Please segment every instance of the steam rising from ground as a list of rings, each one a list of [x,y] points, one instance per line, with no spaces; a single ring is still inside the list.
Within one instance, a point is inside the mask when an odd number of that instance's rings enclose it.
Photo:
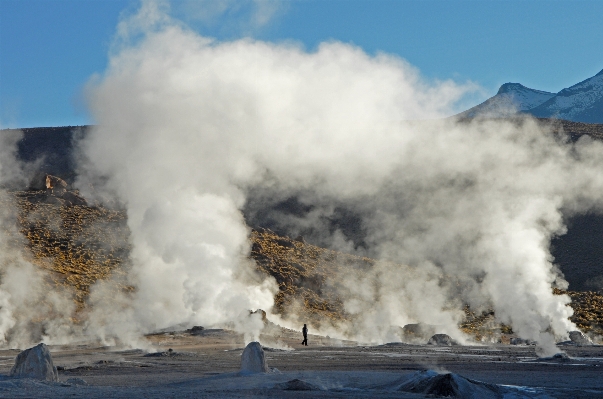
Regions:
[[[23,254],[24,238],[18,230],[16,222],[17,208],[12,195],[8,194],[9,188],[22,187],[27,184],[33,165],[25,165],[17,159],[17,142],[22,139],[22,131],[6,130],[0,136],[0,222],[2,226],[0,233],[0,346],[21,347],[41,339],[54,343],[64,343],[61,339],[71,335],[72,329],[70,318],[74,309],[73,302],[63,293],[54,289],[45,278],[45,272],[28,261]]]
[[[417,71],[401,59],[383,54],[371,56],[356,47],[336,42],[322,44],[314,53],[293,45],[244,40],[221,43],[196,35],[147,4],[132,21],[144,30],[141,41],[116,51],[105,74],[92,81],[88,89],[90,106],[98,125],[82,145],[83,157],[79,188],[92,184],[99,190],[116,194],[126,205],[133,246],[130,282],[138,288],[133,296],[119,296],[109,303],[102,283],[91,294],[92,309],[87,328],[104,338],[116,336],[128,341],[143,333],[180,323],[209,325],[233,322],[254,340],[263,323],[246,316],[249,309],[270,309],[277,286],[272,279],[257,274],[249,258],[248,228],[241,211],[246,206],[251,214],[293,196],[311,207],[309,212],[280,221],[291,233],[309,231],[332,246],[392,261],[381,263],[360,278],[353,275],[338,276],[326,285],[343,297],[347,313],[360,316],[348,324],[333,326],[330,334],[380,342],[399,338],[391,327],[419,321],[437,326],[457,339],[461,304],[468,303],[475,308],[492,306],[499,320],[511,325],[519,335],[548,345],[574,327],[569,321],[568,296],[553,296],[551,286],[566,284],[554,268],[548,247],[552,236],[565,232],[562,216],[601,208],[601,144],[585,139],[573,145],[530,120],[458,122],[443,118],[472,86],[449,82],[424,82]],[[358,247],[344,232],[324,227],[338,209],[345,209],[358,217],[365,245]],[[160,25],[140,23],[143,17]],[[128,20],[119,29],[128,32]]]
[[[85,146],[92,172],[109,178],[108,186],[126,201],[134,244],[135,279],[140,291],[135,304],[135,317],[141,324],[172,323],[191,318],[212,322],[228,320],[238,312],[255,307],[269,308],[275,286],[267,280],[250,279],[252,266],[246,263],[248,229],[240,212],[251,189],[266,201],[261,207],[295,195],[311,207],[313,211],[287,221],[289,231],[312,228],[348,249],[355,248],[342,232],[321,230],[321,224],[339,205],[359,215],[365,235],[364,253],[408,265],[410,269],[383,263],[359,280],[346,275],[330,285],[344,298],[347,312],[360,315],[355,324],[337,327],[340,333],[376,341],[391,339],[391,327],[417,321],[437,325],[458,338],[459,305],[492,306],[500,320],[511,325],[521,336],[548,343],[575,327],[569,322],[569,297],[552,295],[551,286],[566,284],[554,269],[548,249],[551,237],[564,232],[562,210],[568,214],[599,206],[601,144],[586,141],[574,147],[531,120],[461,123],[440,119],[470,87],[447,82],[424,83],[416,70],[399,58],[381,54],[373,57],[352,46],[336,42],[323,44],[311,54],[298,47],[247,40],[218,43],[170,23],[147,33],[143,41],[116,54],[107,73],[90,86],[90,104],[99,126]]]

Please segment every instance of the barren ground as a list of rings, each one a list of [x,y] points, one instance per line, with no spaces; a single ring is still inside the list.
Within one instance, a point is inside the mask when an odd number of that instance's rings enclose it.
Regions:
[[[257,398],[261,397],[290,398],[375,398],[420,398],[424,395],[394,391],[400,380],[420,370],[428,369],[453,372],[472,379],[502,385],[511,385],[503,398],[528,398],[603,398],[603,346],[559,346],[570,356],[570,360],[538,359],[533,346],[517,346],[507,345],[438,347],[397,343],[374,346],[310,335],[308,347],[302,347],[300,333],[284,329],[270,336],[261,336],[269,367],[278,369],[269,374],[242,375],[238,374],[244,342],[243,336],[227,330],[203,330],[197,335],[182,331],[159,333],[146,337],[158,353],[88,344],[50,347],[55,364],[59,369],[59,383],[47,383],[7,377],[19,350],[0,350],[0,397],[23,398],[61,397],[78,398],[163,398],[167,397],[222,398]],[[314,384],[319,390],[305,391],[290,391],[274,388],[275,384],[289,381],[296,378]]]

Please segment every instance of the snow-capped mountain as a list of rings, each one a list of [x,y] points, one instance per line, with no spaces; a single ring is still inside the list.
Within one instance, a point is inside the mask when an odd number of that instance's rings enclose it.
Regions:
[[[603,123],[603,70],[598,74],[575,85],[562,90],[552,98],[537,106],[527,112],[537,117],[547,118],[551,117],[579,122],[592,123]]]
[[[472,118],[477,116],[492,117],[506,117],[511,116],[519,112],[526,111],[539,105],[554,97],[556,93],[552,93],[528,88],[518,83],[505,83],[500,88],[497,94],[484,102],[458,115],[463,118]]]
[[[463,118],[472,118],[477,116],[492,117],[506,117],[522,113],[527,113],[542,118],[555,118],[578,122],[593,123],[603,123],[603,70],[596,75],[568,88],[562,90],[556,94],[528,88],[518,83],[507,83],[502,85],[497,94],[484,102],[456,116]]]

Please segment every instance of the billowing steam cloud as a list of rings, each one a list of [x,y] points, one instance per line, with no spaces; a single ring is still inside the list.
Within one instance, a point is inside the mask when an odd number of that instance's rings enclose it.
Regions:
[[[237,328],[257,334],[262,323],[245,316],[249,309],[270,309],[277,287],[273,280],[257,274],[249,257],[248,229],[242,211],[250,218],[291,197],[308,206],[306,213],[274,217],[291,234],[311,232],[313,240],[385,260],[366,273],[339,276],[326,284],[343,298],[347,313],[359,316],[347,325],[331,326],[335,334],[379,342],[395,338],[390,327],[415,322],[437,325],[457,338],[461,304],[493,308],[500,321],[510,324],[521,336],[537,340],[545,346],[572,329],[568,296],[553,296],[551,287],[566,284],[553,265],[548,246],[552,237],[564,232],[563,216],[601,208],[602,145],[585,139],[574,145],[531,120],[458,122],[443,118],[471,86],[447,82],[425,83],[416,70],[399,58],[382,54],[371,57],[356,47],[336,42],[326,43],[310,54],[299,47],[246,40],[220,43],[201,37],[175,22],[148,3],[135,18],[120,23],[119,33],[138,40],[117,49],[105,74],[89,84],[89,105],[98,125],[83,143],[79,187],[96,186],[96,195],[110,191],[126,205],[133,248],[129,282],[138,288],[134,294],[115,297],[107,303],[106,285],[96,286],[91,295],[92,308],[84,330],[102,337],[133,341],[141,333],[180,323],[209,325],[233,322]],[[17,329],[15,314],[27,308],[36,291],[14,291],[21,274],[29,272],[32,265],[19,267],[2,251],[2,285],[0,289],[0,334]],[[326,222],[342,212],[353,215],[362,234],[360,240]],[[68,309],[58,313],[56,325],[45,328],[52,337],[66,335]],[[2,154],[2,182],[14,173],[3,165],[10,155]],[[132,26],[143,31],[141,36],[129,31]],[[2,235],[0,244],[4,249],[7,239]],[[29,275],[26,281],[43,281]]]
[[[108,179],[106,187],[126,202],[133,241],[134,282],[140,291],[130,305],[133,324],[142,331],[181,322],[219,323],[232,320],[249,308],[270,308],[275,284],[256,275],[246,258],[248,229],[240,211],[247,205],[249,213],[293,196],[314,208],[306,214],[282,222],[292,232],[313,230],[324,241],[353,250],[354,245],[341,231],[322,228],[336,208],[344,208],[358,217],[363,231],[363,253],[410,266],[401,267],[385,262],[363,276],[341,276],[332,285],[344,299],[347,312],[359,315],[353,325],[338,326],[340,333],[377,341],[389,339],[390,326],[418,322],[440,325],[455,336],[461,303],[493,307],[499,320],[511,325],[520,335],[546,343],[572,329],[567,296],[553,296],[551,286],[565,284],[554,268],[548,248],[551,237],[564,232],[563,216],[600,206],[601,145],[586,140],[573,146],[530,120],[458,122],[442,119],[469,87],[445,81],[427,85],[413,68],[399,58],[381,54],[373,57],[352,46],[336,42],[326,43],[310,54],[299,47],[248,40],[221,43],[209,40],[163,18],[162,28],[147,31],[141,43],[123,49],[112,58],[109,70],[89,86],[90,107],[99,125],[85,144],[89,172],[82,179],[97,175]],[[255,203],[246,202],[250,192],[254,192]]]
[[[5,130],[0,136],[0,222],[2,226],[0,233],[0,346],[20,347],[42,339],[54,343],[64,343],[63,339],[71,335],[73,329],[70,318],[75,308],[68,294],[55,290],[43,270],[31,264],[23,253],[25,239],[17,229],[16,218],[18,213],[14,195],[10,191],[16,187],[22,187],[27,184],[32,165],[26,165],[17,159],[17,144],[23,135],[21,131]]]

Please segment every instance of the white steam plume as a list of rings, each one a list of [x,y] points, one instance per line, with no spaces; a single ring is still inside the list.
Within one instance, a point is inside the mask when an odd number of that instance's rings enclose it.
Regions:
[[[67,293],[57,291],[43,270],[31,264],[24,255],[25,239],[18,230],[17,223],[18,208],[13,190],[17,187],[23,187],[29,182],[28,167],[17,158],[17,144],[23,137],[23,132],[16,130],[3,130],[0,135],[0,222],[2,226],[0,233],[0,346],[18,347],[22,348],[41,341],[48,343],[63,343],[74,333],[70,318],[74,310],[74,304]]]
[[[298,219],[300,225],[317,225],[340,204],[360,215],[369,254],[408,265],[410,269],[384,263],[363,277],[343,276],[337,283],[348,312],[363,315],[358,324],[340,327],[346,334],[376,341],[386,340],[390,326],[419,321],[442,326],[456,337],[460,303],[494,307],[498,319],[510,324],[521,336],[544,342],[575,328],[567,319],[571,314],[568,296],[553,296],[551,285],[564,283],[554,270],[548,248],[552,236],[563,233],[562,212],[568,214],[601,208],[601,144],[584,140],[574,147],[531,120],[458,122],[441,119],[471,86],[448,82],[424,83],[416,70],[399,58],[382,54],[373,57],[352,46],[331,41],[310,54],[299,47],[246,40],[219,43],[200,36],[163,16],[161,27],[146,32],[143,40],[113,55],[108,71],[89,85],[90,106],[98,125],[83,146],[89,163],[80,180],[102,176],[127,206],[129,225],[132,232],[134,272],[130,277],[139,290],[130,304],[132,331],[146,331],[178,322],[221,323],[232,319],[248,309],[270,308],[276,284],[255,274],[246,257],[249,251],[248,230],[241,213],[251,188],[282,198],[297,194],[316,208],[311,219]]]

